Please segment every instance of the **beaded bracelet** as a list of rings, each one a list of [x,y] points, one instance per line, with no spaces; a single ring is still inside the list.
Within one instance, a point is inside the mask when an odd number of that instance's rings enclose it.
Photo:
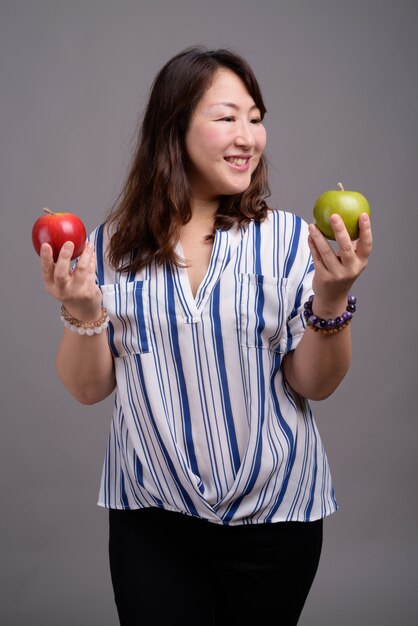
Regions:
[[[311,295],[308,300],[304,305],[304,309],[303,314],[306,320],[306,324],[316,332],[323,334],[333,334],[341,331],[351,323],[356,308],[357,298],[350,294],[349,293],[346,310],[342,314],[334,319],[324,319],[317,316],[313,313],[312,307],[314,299],[314,295]]]
[[[94,334],[99,334],[108,327],[109,321],[109,317],[106,309],[102,306],[101,315],[95,322],[84,322],[70,315],[65,306],[62,304],[60,318],[63,322],[65,327],[78,334],[91,336]]]

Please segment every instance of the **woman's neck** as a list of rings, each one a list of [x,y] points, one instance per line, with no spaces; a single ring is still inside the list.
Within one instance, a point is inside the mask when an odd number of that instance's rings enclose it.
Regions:
[[[203,200],[199,198],[192,198],[191,205],[191,211],[192,215],[191,220],[196,223],[208,224],[209,223],[213,224],[215,217],[217,211],[219,206],[219,200],[218,198],[211,200]]]

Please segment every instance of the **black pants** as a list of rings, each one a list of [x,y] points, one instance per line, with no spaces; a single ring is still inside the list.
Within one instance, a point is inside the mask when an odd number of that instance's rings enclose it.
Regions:
[[[109,545],[112,582],[121,626],[235,626],[257,625],[296,626],[317,569],[322,545],[322,520],[314,522],[286,522],[233,526],[218,525],[178,513],[153,508],[134,511],[110,510],[110,538]]]

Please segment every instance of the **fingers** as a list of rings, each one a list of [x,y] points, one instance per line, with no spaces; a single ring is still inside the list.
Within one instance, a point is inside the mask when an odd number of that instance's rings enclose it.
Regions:
[[[45,243],[41,245],[40,256],[40,261],[42,277],[46,286],[53,283],[54,269],[53,252],[51,246]]]
[[[83,252],[79,258],[77,264],[76,269],[78,273],[89,273],[91,269],[92,263],[94,264],[95,260],[94,249],[94,244],[90,242],[86,242],[85,248],[84,248]],[[95,267],[95,265],[92,266]]]
[[[360,215],[359,226],[360,234],[358,242],[357,241],[356,251],[358,258],[365,262],[366,262],[371,253],[373,244],[373,239],[370,219],[366,212]]]
[[[74,244],[68,240],[62,247],[57,260],[55,268],[55,277],[56,281],[66,283],[68,280],[69,276],[74,276],[76,275],[84,277],[89,267],[94,250],[94,245],[89,242],[86,245],[75,266],[74,270],[71,269],[71,259],[74,249]]]
[[[316,270],[321,267],[327,270],[331,269],[336,259],[335,254],[328,242],[316,226],[310,223],[309,228],[309,233],[308,244],[310,248]]]
[[[63,288],[68,281],[70,277],[70,269],[71,259],[73,252],[74,248],[74,244],[69,241],[65,242],[60,251],[55,265],[54,278],[54,282],[58,288]]]
[[[372,234],[369,216],[364,212],[359,219],[359,226],[360,234],[359,239],[356,243],[352,241],[341,217],[336,214],[330,215],[330,224],[333,230],[338,248],[338,255],[335,254],[330,245],[322,235],[316,226],[310,225],[309,230],[311,241],[310,246],[314,245],[314,249],[310,248],[315,262],[315,259],[331,271],[336,267],[336,262],[344,266],[348,267],[359,264],[365,266],[372,249]]]
[[[359,223],[360,235],[357,243],[351,240],[343,221],[340,216],[333,214],[330,218],[330,223],[334,232],[336,243],[338,247],[337,254],[316,226],[309,224],[309,236],[308,241],[313,259],[315,270],[315,288],[320,291],[324,298],[330,298],[340,291],[347,292],[358,277],[363,272],[367,265],[367,260],[372,248],[372,236],[369,217],[365,213],[360,216]]]
[[[91,255],[91,257],[88,269],[88,273],[93,276],[94,276],[94,280],[96,276],[96,255],[93,247],[93,252]],[[92,246],[94,245],[92,244],[91,244]]]
[[[88,297],[95,289],[95,261],[94,246],[91,242],[87,242],[84,250],[77,262],[76,266],[72,270],[71,263],[71,259],[74,249],[74,244],[68,240],[62,247],[60,251],[56,262],[54,264],[52,247],[46,243],[42,246],[40,255],[41,259],[41,270],[46,289],[52,296],[61,301],[65,299],[83,298]]]
[[[336,214],[330,215],[330,223],[334,233],[336,242],[338,246],[338,254],[343,264],[348,265],[354,262],[356,258],[356,248],[354,243],[351,239],[349,234],[341,217]]]

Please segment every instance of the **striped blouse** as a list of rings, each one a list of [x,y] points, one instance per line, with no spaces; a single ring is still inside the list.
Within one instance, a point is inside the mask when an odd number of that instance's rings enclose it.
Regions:
[[[251,222],[248,227],[216,232],[208,271],[193,298],[186,269],[152,264],[135,274],[115,272],[106,261],[108,234],[102,225],[93,232],[97,258],[97,277],[111,321],[108,330],[108,341],[114,358],[117,382],[114,409],[104,463],[98,505],[126,510],[155,506],[196,516],[221,524],[244,524],[292,520],[303,521],[316,520],[337,510],[326,455],[308,402],[293,392],[282,376],[281,363],[284,355],[296,347],[304,331],[303,304],[311,292],[313,266],[307,242],[307,224],[298,217],[281,211],[272,211],[263,223]],[[179,243],[177,253],[183,254]]]

